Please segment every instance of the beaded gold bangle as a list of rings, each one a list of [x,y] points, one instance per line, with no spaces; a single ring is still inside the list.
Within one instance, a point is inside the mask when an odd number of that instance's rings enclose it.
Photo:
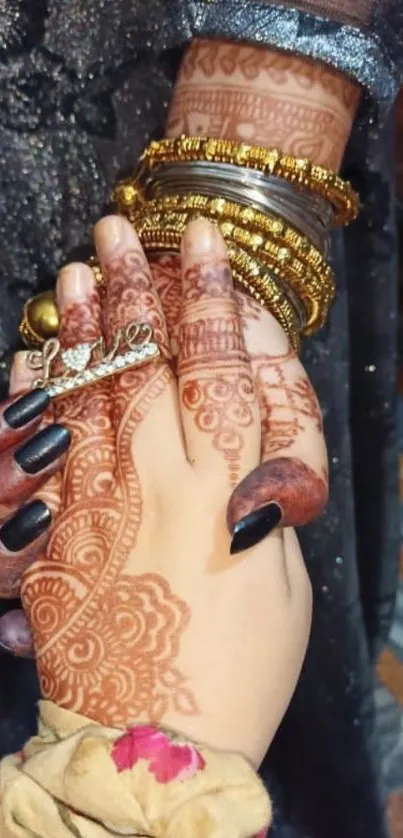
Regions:
[[[161,164],[185,161],[211,161],[221,163],[227,163],[246,168],[257,169],[263,173],[284,179],[303,189],[313,192],[327,199],[333,206],[335,212],[334,221],[335,225],[347,224],[357,217],[359,206],[359,198],[348,181],[344,181],[338,174],[303,158],[298,158],[275,149],[269,149],[244,143],[238,143],[228,140],[183,136],[179,138],[165,139],[151,143],[140,158],[140,167],[151,170]]]
[[[298,300],[295,306],[288,299],[286,290],[278,278],[270,275],[257,260],[252,259],[245,251],[238,247],[230,246],[228,252],[235,283],[248,291],[250,295],[269,310],[273,314],[289,336],[294,349],[298,352],[300,347],[300,332],[304,324],[305,314],[303,307],[297,312]],[[142,228],[137,224],[136,229],[146,253],[155,252],[180,252],[181,241],[187,222],[180,226],[175,223],[175,229],[168,229],[162,225],[153,224],[153,230]]]
[[[303,303],[306,314],[306,321],[303,327],[304,333],[309,334],[323,326],[326,321],[329,309],[334,296],[334,284],[330,276],[322,274],[293,255],[290,249],[282,247],[269,237],[257,240],[257,236],[225,219],[218,220],[213,218],[227,243],[239,247],[255,260],[254,264],[261,264],[265,271],[275,275],[285,286],[289,286]],[[163,240],[168,242],[169,235],[177,248],[190,220],[198,215],[195,211],[171,212],[153,211],[154,207],[150,204],[143,208],[141,215],[132,219],[145,249],[154,249],[161,241],[162,234],[169,233]]]
[[[192,192],[186,194],[176,195],[169,194],[146,202],[140,197],[140,193],[136,191],[137,200],[132,199],[128,201],[125,195],[125,189],[115,193],[117,206],[129,219],[138,218],[139,213],[145,205],[148,211],[151,207],[156,211],[171,211],[196,210],[218,220],[225,219],[240,224],[248,229],[251,233],[256,232],[256,248],[261,246],[260,234],[269,235],[286,247],[290,248],[297,256],[303,257],[308,266],[321,270],[328,276],[332,277],[332,270],[319,250],[304,236],[278,216],[260,211],[229,200],[218,197],[213,198],[208,196]]]

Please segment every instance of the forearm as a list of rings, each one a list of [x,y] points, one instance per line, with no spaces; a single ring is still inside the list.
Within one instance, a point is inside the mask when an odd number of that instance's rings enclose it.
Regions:
[[[275,146],[294,155],[309,158],[315,162],[336,170],[340,167],[361,92],[357,83],[321,62],[263,47],[196,39],[191,44],[184,57],[174,91],[167,127],[168,137],[183,134],[218,137],[270,147]]]

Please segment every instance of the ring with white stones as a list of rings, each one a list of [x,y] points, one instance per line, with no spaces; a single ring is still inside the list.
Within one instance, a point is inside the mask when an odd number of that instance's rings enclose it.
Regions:
[[[92,342],[79,343],[73,347],[62,349],[58,338],[51,338],[45,342],[41,350],[34,350],[28,353],[27,360],[28,368],[39,373],[33,382],[32,388],[46,389],[51,397],[59,397],[95,383],[103,379],[149,363],[161,359],[160,347],[153,340],[153,330],[149,324],[132,322],[125,327],[117,331],[111,348],[108,350],[102,337]],[[57,368],[56,375],[51,374],[55,364]]]

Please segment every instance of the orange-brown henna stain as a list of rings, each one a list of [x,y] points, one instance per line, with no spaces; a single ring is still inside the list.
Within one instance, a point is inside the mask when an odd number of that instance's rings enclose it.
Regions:
[[[79,342],[90,342],[96,340],[101,334],[101,306],[98,292],[94,289],[89,294],[86,300],[79,301],[69,304],[63,311],[59,336],[63,348],[68,348],[75,345]]]
[[[286,85],[291,77],[302,90],[309,90],[318,85],[340,100],[347,109],[354,109],[357,101],[357,86],[340,72],[319,61],[272,49],[227,43],[219,41],[196,39],[186,53],[181,68],[181,74],[186,81],[192,81],[197,71],[210,80],[218,74],[228,77],[238,74],[247,82],[256,81],[261,75],[278,85]]]
[[[119,403],[119,425],[115,428],[110,424],[105,406],[89,416],[77,410],[74,396],[63,399],[69,426],[75,430],[75,441],[68,459],[64,482],[64,511],[55,524],[45,557],[26,571],[23,586],[24,605],[29,614],[34,635],[39,676],[43,695],[58,704],[108,725],[123,726],[138,719],[160,722],[168,711],[191,715],[198,712],[195,698],[176,662],[182,637],[190,618],[189,606],[175,595],[164,577],[151,573],[136,576],[128,571],[129,560],[135,550],[143,513],[142,493],[132,451],[133,436],[150,409],[169,385],[173,374],[166,365],[127,371],[119,377],[119,390],[113,393]],[[111,308],[117,304],[114,315],[108,313],[108,328],[112,329],[124,317],[131,321],[138,312],[145,319],[149,317],[144,296],[126,295],[124,281],[120,286],[124,303],[119,296],[119,266],[114,263],[113,293],[108,300]],[[126,280],[139,276],[137,256],[122,259],[122,272],[133,271]]]
[[[185,134],[199,136],[229,137],[233,140],[266,146],[270,136],[270,145],[284,149],[293,155],[321,161],[322,165],[334,168],[339,158],[333,149],[344,142],[345,132],[337,116],[331,111],[304,102],[303,98],[278,95],[272,93],[248,91],[239,86],[226,86],[222,88],[196,88],[184,89],[176,96],[171,110],[168,129],[171,135]]]
[[[360,96],[360,88],[352,81],[323,63],[270,49],[212,41],[195,40],[187,51],[174,93],[168,123],[168,135],[187,133],[215,136],[269,146],[278,146],[292,154],[310,157],[316,162],[331,168],[338,168],[350,130],[352,121]]]
[[[280,457],[263,463],[242,481],[233,493],[230,499],[227,512],[228,531],[232,532],[236,524],[247,515],[259,508],[274,501],[279,504],[283,512],[281,525],[285,527],[296,527],[305,525],[322,513],[326,505],[328,497],[327,483],[320,477],[307,465],[296,458]]]
[[[107,305],[105,317],[105,329],[108,337],[112,339],[118,328],[124,327],[133,321],[147,323],[152,326],[155,340],[167,355],[168,351],[167,338],[164,316],[159,298],[155,288],[148,263],[144,255],[140,250],[134,249],[125,252],[119,259],[110,261],[105,267],[104,271],[107,288]]]
[[[305,420],[312,422],[321,436],[323,431],[322,413],[315,393],[307,377],[303,374],[296,380],[291,382],[287,379],[285,364],[294,358],[294,352],[291,348],[287,354],[273,357],[266,355],[254,356],[254,371],[260,396],[260,407],[262,426],[262,458],[272,457],[278,452],[291,448],[296,441],[299,434],[305,430]]]
[[[195,265],[186,272],[183,284],[183,304],[186,315],[180,325],[178,339],[180,350],[178,371],[182,378],[181,398],[185,408],[194,413],[196,425],[199,431],[211,435],[213,448],[221,453],[227,462],[230,482],[235,484],[239,476],[240,463],[244,444],[244,429],[250,426],[253,421],[253,407],[255,403],[254,383],[249,368],[249,360],[246,353],[230,268],[226,260],[216,263],[208,262]]]

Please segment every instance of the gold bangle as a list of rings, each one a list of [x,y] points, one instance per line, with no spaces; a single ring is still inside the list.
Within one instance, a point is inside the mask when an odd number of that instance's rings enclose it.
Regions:
[[[260,247],[257,253],[257,240],[248,231],[224,220],[217,224],[227,244],[237,245],[257,260],[255,264],[261,263],[265,269],[280,279],[285,285],[289,285],[303,302],[307,315],[307,321],[304,326],[303,333],[310,334],[317,329],[323,327],[328,315],[329,309],[334,297],[334,283],[328,275],[323,276],[294,256],[288,248],[281,247],[269,238],[260,240]],[[171,236],[164,236],[164,241],[174,243],[177,250],[188,223],[196,213],[186,212],[154,212],[148,207],[143,209],[142,216],[132,218],[145,250],[155,248],[161,241],[162,230]],[[218,219],[212,219],[216,224]]]
[[[286,292],[281,285],[277,277],[272,276],[255,260],[239,247],[229,246],[228,253],[235,283],[245,289],[262,305],[272,312],[289,336],[294,349],[298,353],[300,346],[300,334],[302,323],[296,309],[288,299]],[[188,223],[184,222],[183,229],[177,226],[173,229],[168,229],[163,226],[154,225],[152,230],[135,228],[146,253],[155,252],[180,252],[181,240]]]
[[[171,211],[196,210],[213,218],[230,220],[245,227],[250,233],[255,232],[257,236],[256,243],[260,247],[259,234],[268,235],[286,247],[290,248],[311,267],[322,271],[328,276],[332,276],[332,270],[321,253],[307,238],[285,222],[278,216],[271,214],[266,214],[253,208],[222,198],[215,198],[191,192],[185,195],[168,195],[144,202],[129,205],[116,195],[117,207],[132,221],[137,220],[145,208],[149,211],[151,207],[155,211]]]
[[[359,198],[349,182],[344,180],[336,173],[305,159],[286,154],[277,149],[269,149],[244,143],[238,143],[228,140],[183,136],[153,142],[146,148],[140,159],[140,165],[151,170],[156,166],[170,162],[193,161],[206,161],[231,164],[247,168],[257,169],[263,173],[282,178],[302,188],[319,195],[327,200],[333,205],[335,212],[334,221],[335,225],[347,224],[357,218],[359,207]]]

